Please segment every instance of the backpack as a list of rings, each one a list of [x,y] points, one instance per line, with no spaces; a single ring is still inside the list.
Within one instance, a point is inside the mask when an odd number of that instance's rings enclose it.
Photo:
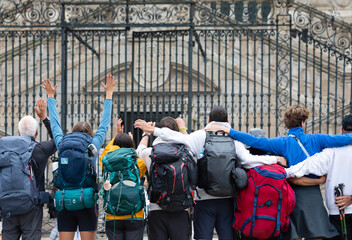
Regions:
[[[232,173],[235,168],[240,168],[240,161],[237,159],[236,154],[235,144],[233,139],[229,137],[224,135],[220,135],[216,133],[206,132],[206,136],[204,148],[204,157],[198,160],[197,164],[198,168],[199,177],[198,184],[199,187],[204,189],[207,193],[213,196],[224,197],[233,197],[235,193],[234,180],[232,176]]]
[[[102,162],[104,168],[103,170],[104,182],[109,181],[111,185],[111,189],[105,190],[103,186],[100,192],[103,196],[104,201],[103,208],[106,213],[119,216],[131,214],[132,218],[136,213],[144,208],[145,204],[145,198],[144,189],[140,179],[140,171],[137,162],[137,158],[135,150],[132,148],[119,148],[119,149],[109,152],[103,157]]]
[[[59,152],[58,167],[53,180],[55,186],[60,190],[65,189],[71,189],[84,188],[91,187],[96,188],[96,173],[94,163],[94,157],[89,154],[88,147],[92,142],[92,137],[85,133],[79,132],[73,132],[65,135],[60,143],[58,151]]]
[[[253,168],[247,172],[249,179],[248,187],[238,193],[237,206],[234,213],[235,219],[233,226],[236,230],[239,230],[246,236],[254,238],[265,239],[273,237],[278,237],[282,232],[286,232],[288,230],[289,222],[289,214],[293,211],[296,201],[294,192],[286,180],[286,172],[284,168],[276,164],[271,165],[265,165]]]
[[[39,190],[36,183],[35,176],[32,170],[32,153],[37,143],[29,137],[8,136],[10,137],[2,137],[0,140],[0,211],[7,216],[14,215],[21,215],[30,212],[35,206],[39,204]]]
[[[174,212],[183,210],[193,206],[194,202],[193,191],[197,184],[197,172],[196,163],[193,158],[183,145],[177,144],[159,143],[153,147],[150,157],[152,161],[150,168],[149,182],[148,193],[149,191],[150,202],[156,203],[164,210]]]

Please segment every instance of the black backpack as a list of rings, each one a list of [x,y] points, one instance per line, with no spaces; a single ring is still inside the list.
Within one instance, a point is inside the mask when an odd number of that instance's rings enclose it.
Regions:
[[[199,176],[198,182],[198,186],[203,189],[209,194],[213,196],[224,197],[231,197],[235,196],[236,187],[235,176],[237,171],[241,170],[245,173],[240,167],[240,162],[237,158],[234,140],[228,136],[218,134],[210,132],[206,132],[206,136],[204,150],[204,157],[198,160],[197,164]]]
[[[163,143],[160,143],[153,147],[150,157],[152,161],[150,169],[148,192],[152,203],[157,203],[163,210],[172,211],[179,211],[192,207],[194,203],[193,190],[197,184],[197,168],[196,163],[190,153],[186,149],[184,145]]]

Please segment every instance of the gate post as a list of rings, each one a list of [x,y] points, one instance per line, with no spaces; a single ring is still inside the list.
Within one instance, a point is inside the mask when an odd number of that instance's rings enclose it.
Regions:
[[[63,133],[66,134],[67,132],[67,29],[65,25],[65,5],[66,4],[62,3],[61,20],[61,125]]]
[[[194,2],[190,3],[190,21],[189,38],[189,42],[188,55],[189,59],[188,62],[189,66],[188,73],[188,128],[188,133],[190,133],[192,128],[192,100],[193,96],[192,91],[192,76],[193,66],[192,62],[193,58],[193,42],[194,26],[193,22],[194,6]]]

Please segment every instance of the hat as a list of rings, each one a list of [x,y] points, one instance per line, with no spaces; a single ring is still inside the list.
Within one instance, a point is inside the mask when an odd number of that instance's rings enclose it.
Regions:
[[[249,130],[249,134],[256,137],[266,137],[266,134],[264,130],[259,128],[253,128]]]

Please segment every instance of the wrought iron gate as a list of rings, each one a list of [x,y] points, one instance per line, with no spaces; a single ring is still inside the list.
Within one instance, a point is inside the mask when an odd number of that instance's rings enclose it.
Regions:
[[[351,112],[352,100],[351,27],[333,16],[327,15],[311,7],[291,1],[205,1],[173,2],[93,1],[41,1],[1,0],[0,8],[0,135],[15,135],[19,119],[25,115],[34,115],[33,109],[37,98],[44,96],[40,86],[42,78],[48,78],[59,85],[56,97],[62,126],[68,132],[76,121],[88,121],[95,130],[100,122],[104,98],[100,82],[105,80],[107,74],[113,74],[118,81],[113,98],[113,119],[108,140],[115,135],[114,123],[119,116],[123,119],[126,131],[132,131],[137,142],[141,133],[133,129],[133,122],[140,118],[156,122],[166,115],[185,117],[190,132],[206,126],[210,109],[215,105],[222,105],[228,109],[230,125],[245,132],[254,127],[264,128],[269,137],[284,134],[283,113],[289,105],[298,104],[306,106],[312,113],[307,126],[307,132],[338,133],[342,116]],[[40,122],[40,141],[49,138]]]
[[[114,136],[114,121],[119,117],[123,118],[126,131],[132,131],[139,142],[140,132],[133,130],[133,121],[139,118],[155,121],[167,115],[184,117],[191,132],[206,125],[210,109],[215,105],[223,105],[228,109],[231,126],[247,132],[252,127],[262,127],[270,137],[283,134],[282,116],[285,109],[291,104],[303,104],[313,113],[307,128],[307,132],[337,133],[342,116],[351,111],[351,27],[317,10],[294,2],[232,1],[214,2],[210,1],[190,2],[94,2],[29,1],[7,0],[0,3],[0,107],[1,113],[0,130],[2,135],[14,135],[20,118],[26,114],[34,115],[33,107],[37,98],[44,96],[40,86],[42,78],[49,78],[60,86],[56,96],[63,129],[69,131],[76,121],[88,121],[94,129],[99,125],[104,95],[100,83],[110,73],[119,81],[114,96],[113,118],[109,139]],[[40,141],[49,137],[40,124]]]

